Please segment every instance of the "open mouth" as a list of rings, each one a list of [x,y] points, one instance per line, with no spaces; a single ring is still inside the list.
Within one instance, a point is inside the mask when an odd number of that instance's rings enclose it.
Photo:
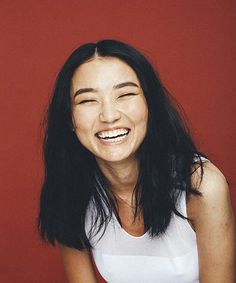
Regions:
[[[116,142],[121,141],[127,137],[130,131],[130,129],[126,128],[120,128],[122,129],[118,129],[106,131],[102,131],[97,133],[96,136],[98,138],[101,140],[109,142]]]

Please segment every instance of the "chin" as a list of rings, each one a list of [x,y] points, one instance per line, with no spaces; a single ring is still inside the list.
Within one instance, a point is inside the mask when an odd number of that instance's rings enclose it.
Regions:
[[[119,163],[131,160],[135,159],[134,158],[134,154],[124,154],[116,153],[118,154],[110,155],[112,154],[108,155],[109,154],[105,155],[102,155],[96,156],[96,159],[101,161],[105,163]]]

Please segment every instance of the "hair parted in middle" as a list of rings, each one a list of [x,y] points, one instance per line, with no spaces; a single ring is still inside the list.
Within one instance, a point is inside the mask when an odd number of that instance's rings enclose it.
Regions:
[[[69,56],[58,75],[46,119],[44,147],[45,175],[42,189],[38,222],[40,232],[43,239],[54,245],[56,241],[67,246],[82,249],[91,247],[89,240],[85,232],[85,219],[87,206],[92,202],[96,210],[97,233],[103,229],[105,230],[113,212],[122,226],[117,209],[115,198],[109,188],[110,184],[98,166],[95,157],[81,144],[73,130],[72,103],[70,94],[72,77],[76,69],[88,60],[92,60],[95,56],[104,57],[115,57],[128,64],[134,71],[138,78],[148,106],[148,118],[147,133],[144,140],[139,149],[138,156],[140,165],[138,178],[133,195],[135,199],[135,218],[139,209],[142,210],[145,228],[149,233],[153,237],[165,232],[170,222],[172,212],[184,218],[176,209],[176,205],[181,193],[200,195],[196,188],[192,187],[191,177],[195,169],[200,167],[201,178],[203,174],[203,165],[199,155],[204,155],[197,151],[184,120],[178,110],[180,108],[163,85],[153,67],[140,52],[128,44],[114,40],[102,40],[96,43],[90,43],[82,45]]]

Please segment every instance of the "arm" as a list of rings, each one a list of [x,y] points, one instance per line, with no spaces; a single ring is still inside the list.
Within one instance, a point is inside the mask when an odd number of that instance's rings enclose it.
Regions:
[[[79,250],[60,245],[61,257],[62,255],[62,260],[67,278],[69,283],[98,283],[95,272],[92,262],[91,256],[89,251],[85,250],[86,251],[79,251]]]
[[[232,283],[236,282],[235,268],[236,260],[236,246],[235,225],[232,207],[231,206],[229,192],[227,183],[221,172],[210,162],[206,162],[204,165],[204,173],[202,182],[198,190],[202,193],[202,197],[194,196],[190,197],[187,204],[189,216],[193,221],[193,225],[196,232],[199,258],[200,280],[201,283]],[[199,181],[199,173],[197,170],[193,176],[193,184]]]

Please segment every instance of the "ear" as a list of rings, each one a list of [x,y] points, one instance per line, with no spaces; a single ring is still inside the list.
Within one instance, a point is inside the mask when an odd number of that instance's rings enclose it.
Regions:
[[[75,120],[73,115],[72,113],[71,120],[70,127],[73,132],[75,132],[76,126]]]

